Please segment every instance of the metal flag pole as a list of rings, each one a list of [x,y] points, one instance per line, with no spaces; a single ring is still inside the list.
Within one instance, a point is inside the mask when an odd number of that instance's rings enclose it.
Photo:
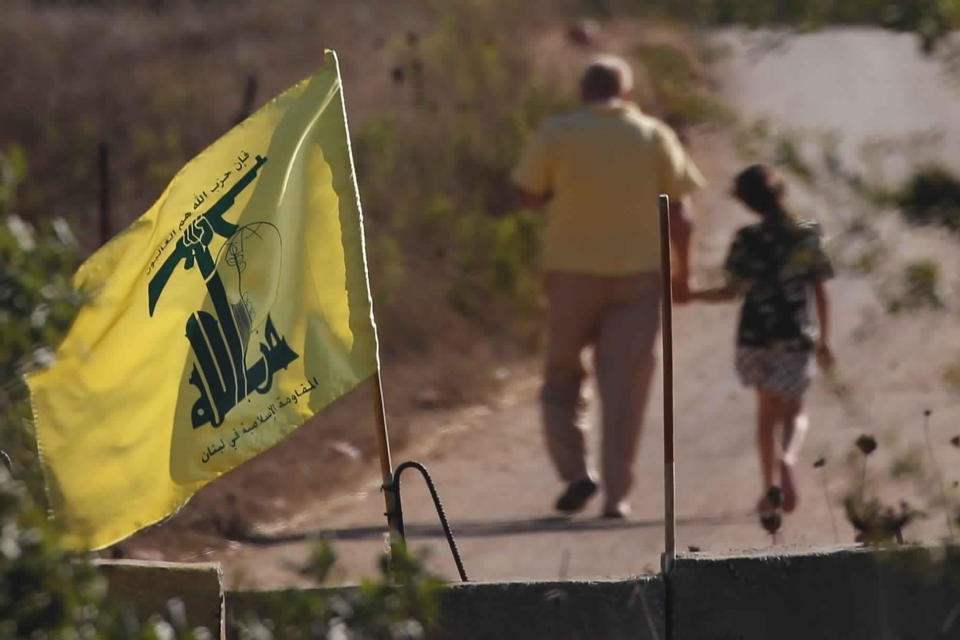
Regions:
[[[389,442],[384,399],[379,366],[370,381],[373,405],[377,426],[377,433],[378,447],[382,478],[382,490],[384,495],[390,548],[393,549],[394,545],[403,544],[402,526],[397,493],[394,489],[394,477]]]
[[[674,425],[673,382],[672,295],[670,224],[670,204],[668,195],[660,195],[659,200],[661,271],[663,291],[661,306],[663,379],[663,418],[665,532],[665,547],[661,562],[663,574],[668,574],[674,562],[676,547],[675,528],[676,524],[675,509]]]

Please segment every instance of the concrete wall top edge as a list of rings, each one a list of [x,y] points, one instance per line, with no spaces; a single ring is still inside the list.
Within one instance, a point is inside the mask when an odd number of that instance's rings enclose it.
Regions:
[[[106,568],[114,567],[125,568],[156,569],[165,569],[185,571],[196,571],[200,572],[215,571],[219,574],[222,574],[222,569],[220,563],[208,562],[185,562],[151,561],[131,559],[93,559],[92,564],[97,567]]]
[[[677,564],[700,564],[714,562],[726,562],[738,560],[759,560],[821,557],[833,555],[843,556],[865,554],[899,554],[923,551],[931,553],[941,553],[948,549],[953,550],[960,550],[960,545],[930,544],[906,544],[881,547],[858,545],[839,545],[819,547],[784,547],[760,549],[737,550],[726,553],[688,553],[678,554],[675,560]]]
[[[517,580],[501,582],[497,581],[455,582],[447,583],[447,587],[497,586],[553,587],[573,584],[587,586],[608,586],[621,584],[628,585],[634,585],[638,583],[648,583],[657,581],[661,579],[660,573],[613,578],[593,577],[564,580]]]
[[[653,584],[662,580],[662,576],[658,574],[648,574],[630,578],[610,579],[593,578],[570,580],[538,581],[510,581],[502,582],[490,581],[448,582],[443,587],[451,589],[498,588],[503,589],[524,588],[545,589],[567,587],[574,585],[581,587],[588,587],[593,586],[605,588],[615,587],[619,585],[634,586],[638,584]],[[282,594],[290,590],[303,591],[337,591],[355,589],[360,585],[353,585],[323,586],[309,588],[295,587],[259,590],[255,589],[225,590],[227,597],[250,594],[256,596],[274,594]]]

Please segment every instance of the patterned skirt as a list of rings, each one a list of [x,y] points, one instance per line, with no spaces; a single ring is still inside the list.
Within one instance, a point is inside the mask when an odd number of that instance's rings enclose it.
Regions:
[[[799,401],[809,386],[811,376],[810,351],[789,351],[780,347],[762,347],[738,346],[736,350],[736,371],[742,383],[746,386],[768,390],[783,398]]]

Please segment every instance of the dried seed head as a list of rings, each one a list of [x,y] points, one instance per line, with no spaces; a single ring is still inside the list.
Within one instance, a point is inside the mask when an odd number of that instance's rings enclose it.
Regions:
[[[877,449],[877,441],[872,435],[864,434],[857,439],[855,443],[858,449],[867,456]]]

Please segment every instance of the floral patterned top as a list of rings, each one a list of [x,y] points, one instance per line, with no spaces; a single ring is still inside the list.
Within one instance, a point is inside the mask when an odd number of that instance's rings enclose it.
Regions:
[[[816,342],[818,331],[811,323],[808,308],[808,291],[811,284],[831,278],[834,274],[833,267],[823,248],[821,227],[815,222],[784,217],[775,221],[768,220],[741,228],[733,240],[724,267],[730,279],[746,291],[741,311],[737,339],[737,346],[760,347],[778,347],[790,351],[810,351]]]

